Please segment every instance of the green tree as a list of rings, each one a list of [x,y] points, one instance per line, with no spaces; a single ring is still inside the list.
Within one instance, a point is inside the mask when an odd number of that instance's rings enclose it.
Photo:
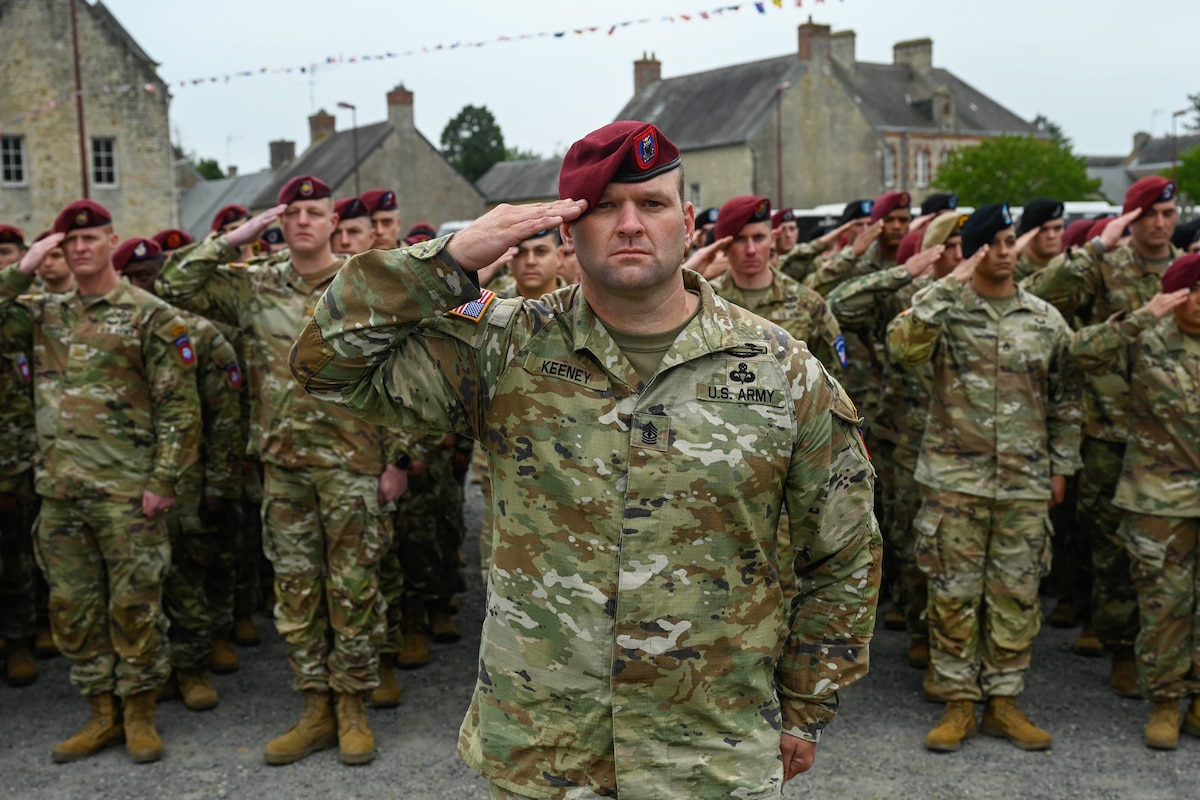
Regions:
[[[197,160],[193,158],[192,163],[200,175],[208,180],[214,180],[226,177],[215,159],[201,159]]]
[[[1200,147],[1192,147],[1179,155],[1175,173],[1178,193],[1185,196],[1190,202],[1196,202],[1200,197]],[[1164,177],[1172,178],[1172,169],[1166,169],[1158,173]]]
[[[1100,181],[1087,178],[1085,159],[1074,155],[1070,146],[1054,139],[1043,139],[1021,136],[1002,136],[985,140],[977,146],[960,148],[949,155],[937,172],[934,182],[936,188],[956,193],[963,205],[977,206],[1002,201],[1018,206],[1036,197],[1049,197],[1064,201],[1095,199],[1099,197]]]
[[[1200,130],[1200,93],[1188,95],[1188,99],[1192,107],[1193,119],[1189,122],[1185,123],[1185,127],[1189,130]]]
[[[506,150],[502,133],[492,113],[484,106],[467,105],[444,127],[440,139],[443,156],[470,181],[477,181],[493,164],[506,159]]]
[[[538,152],[531,150],[526,150],[516,146],[506,148],[504,161],[531,160],[542,160],[544,157]]]
[[[1033,120],[1033,124],[1038,131],[1046,134],[1052,139],[1065,145],[1070,146],[1072,143],[1071,139],[1067,136],[1059,124],[1039,113]]]

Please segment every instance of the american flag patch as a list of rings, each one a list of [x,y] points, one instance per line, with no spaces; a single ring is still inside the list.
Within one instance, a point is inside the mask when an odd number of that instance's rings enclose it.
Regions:
[[[447,312],[447,314],[464,318],[478,323],[490,304],[496,297],[495,293],[487,289],[481,289],[481,298],[469,302]]]

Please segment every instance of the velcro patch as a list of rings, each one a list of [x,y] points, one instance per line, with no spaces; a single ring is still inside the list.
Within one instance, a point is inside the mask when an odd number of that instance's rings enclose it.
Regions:
[[[777,388],[768,388],[757,385],[748,385],[728,384],[724,385],[706,384],[697,384],[697,399],[701,400],[742,404],[766,405],[778,408],[784,406],[787,399],[784,390]]]
[[[237,363],[232,361],[226,368],[228,379],[231,385],[235,388],[240,388],[243,383],[243,378]]]
[[[25,382],[29,382],[32,377],[31,367],[28,359],[25,354],[20,354],[17,359],[17,366],[21,379]]]
[[[843,335],[839,334],[835,340],[833,347],[838,361],[842,368],[846,368],[848,364],[847,346]]]
[[[643,412],[633,414],[632,423],[633,430],[632,446],[658,451],[665,451],[669,448],[670,440],[670,418],[662,415],[656,415]]]
[[[524,366],[525,370],[533,375],[550,377],[574,383],[581,386],[599,389],[603,389],[607,382],[601,371],[597,368],[585,368],[578,365],[546,358],[534,354],[530,354],[525,357]]]
[[[195,363],[195,353],[188,336],[184,335],[176,339],[174,343],[183,363],[189,365]]]
[[[448,315],[460,317],[478,323],[482,318],[488,307],[496,298],[496,294],[488,289],[481,289],[481,298],[469,302],[447,312]]]

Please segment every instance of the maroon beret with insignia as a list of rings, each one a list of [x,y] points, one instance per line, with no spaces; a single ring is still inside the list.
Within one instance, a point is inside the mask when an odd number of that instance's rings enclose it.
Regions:
[[[151,239],[139,238],[133,238],[121,243],[111,257],[115,271],[121,274],[129,264],[137,263],[149,260],[162,254],[162,250],[156,241]]]
[[[771,219],[773,229],[778,229],[783,223],[795,221],[795,215],[794,210],[790,208],[786,208],[773,212]]]
[[[1191,253],[1179,257],[1165,270],[1162,276],[1162,288],[1164,293],[1170,293],[1182,289],[1190,289],[1200,281],[1200,253]]]
[[[920,251],[924,236],[926,231],[922,228],[921,230],[912,231],[906,234],[902,239],[898,247],[896,259],[896,265],[901,266]]]
[[[408,232],[407,236],[425,235],[429,239],[436,237],[437,233],[436,228],[430,223],[424,221],[415,223]]]
[[[66,234],[74,230],[109,225],[112,221],[112,215],[102,205],[90,200],[79,200],[68,205],[60,212],[55,221],[53,228],[54,232]]]
[[[155,234],[152,238],[160,247],[163,252],[167,252],[175,250],[194,242],[194,238],[184,231],[177,229],[166,229]]]
[[[771,221],[771,205],[769,199],[750,195],[733,197],[720,207],[714,232],[714,239],[720,239],[729,236],[735,236],[748,224],[758,222]]]
[[[1136,209],[1141,209],[1144,213],[1150,210],[1152,206],[1158,203],[1173,200],[1175,196],[1176,184],[1172,181],[1160,176],[1147,176],[1136,181],[1126,192],[1123,208],[1123,214],[1128,213]]]
[[[609,183],[635,183],[645,181],[677,168],[681,163],[678,148],[653,125],[642,122],[625,120],[611,123],[589,134],[572,145],[564,158],[559,175],[559,199],[585,200],[588,204],[587,213],[595,208]]]
[[[909,209],[911,205],[911,199],[908,193],[903,191],[886,193],[875,200],[870,217],[872,223],[876,222],[885,218],[892,212],[898,209]]]
[[[359,197],[343,198],[335,202],[334,209],[340,220],[362,217],[370,217],[370,212],[364,202]]]
[[[361,194],[361,200],[366,206],[368,214],[373,214],[378,211],[395,210],[397,207],[397,200],[395,192],[389,190],[379,189],[375,189]]]
[[[245,219],[249,219],[251,215],[247,209],[240,205],[233,204],[225,206],[218,211],[211,222],[211,229],[214,231],[219,231],[226,225]]]
[[[298,176],[288,181],[280,190],[277,196],[277,204],[286,205],[299,200],[310,200],[328,198],[332,196],[332,190],[328,185],[319,179],[312,176]]]
[[[25,247],[24,235],[22,230],[14,226],[8,225],[0,225],[0,243],[17,245],[21,247]]]

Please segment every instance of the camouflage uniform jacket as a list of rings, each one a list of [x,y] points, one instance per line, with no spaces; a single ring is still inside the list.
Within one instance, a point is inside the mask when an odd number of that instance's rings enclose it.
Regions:
[[[1129,245],[1104,253],[1094,240],[1077,250],[1071,259],[1046,267],[1037,286],[1037,294],[1055,306],[1067,320],[1076,320],[1080,328],[1108,320],[1114,313],[1135,311],[1161,290],[1161,270],[1145,260]],[[1085,380],[1086,436],[1109,442],[1124,443],[1127,433],[1128,400],[1130,387],[1127,381],[1128,365],[1120,357],[1111,363],[1108,370],[1088,373]],[[1178,251],[1171,246],[1171,260],[1178,256]]]
[[[33,374],[38,450],[36,490],[42,496],[64,499],[87,494],[113,500],[140,499],[146,490],[170,498],[181,475],[199,456],[200,412],[195,373],[195,354],[186,326],[176,310],[152,295],[123,282],[107,294],[84,298],[76,290],[60,295],[33,295],[13,301],[32,281],[14,266],[0,273],[0,302],[7,301],[7,319],[16,338],[33,351]]]
[[[852,358],[852,370],[863,373],[851,382],[864,396],[857,401],[877,410],[874,419],[870,420],[872,433],[879,438],[895,443],[899,437],[898,428],[907,422],[897,418],[903,413],[901,399],[906,391],[899,383],[903,370],[887,357],[885,343],[888,323],[909,306],[916,291],[931,282],[928,277],[915,282],[904,266],[896,266],[850,279],[834,288],[828,295],[829,305],[847,335]],[[870,401],[872,395],[882,396],[878,405]]]
[[[9,493],[16,491],[25,473],[33,467],[37,445],[33,398],[33,367],[32,352],[26,339],[9,330],[17,321],[15,316],[11,324],[12,306],[7,303],[0,311],[0,492]]]
[[[204,491],[206,496],[234,499],[241,496],[240,462],[245,450],[244,432],[241,424],[243,376],[233,345],[224,337],[216,325],[198,314],[178,310],[191,334],[197,358],[197,377],[202,416],[201,458],[205,469]]]
[[[890,351],[886,353],[884,394],[880,422],[886,433],[880,437],[890,440],[894,445],[892,459],[911,473],[915,473],[927,422],[930,402],[933,392],[933,365],[926,362],[905,367],[898,362]],[[893,328],[901,324],[903,316],[897,316],[889,325],[884,338],[890,336]],[[931,281],[927,275],[916,282],[926,284]]]
[[[743,307],[783,328],[796,339],[809,344],[810,350],[827,368],[839,372],[847,367],[846,345],[839,324],[823,298],[813,290],[773,269],[773,279],[768,292],[754,309],[746,306],[745,291],[737,286],[728,272],[711,282],[712,290],[722,298]]]
[[[1013,305],[1002,315],[970,286],[949,275],[915,295],[913,307],[889,333],[888,346],[892,356],[906,368],[931,360],[933,365],[933,394],[915,477],[918,482],[935,489],[997,499],[1050,499],[1050,476],[1072,474],[1079,469],[1080,387],[1069,356],[1070,330],[1054,307],[1018,288]]]
[[[821,257],[825,252],[826,248],[816,241],[797,244],[793,249],[779,258],[778,268],[780,272],[797,281],[803,283],[809,275],[816,271],[820,265]]]
[[[1130,365],[1131,394],[1128,442],[1114,504],[1123,510],[1150,515],[1178,517],[1200,517],[1200,356],[1185,349],[1184,338],[1172,314],[1159,321],[1147,312],[1114,319],[1079,331],[1072,342],[1072,354],[1084,370],[1109,370],[1113,361],[1119,360]]]
[[[782,330],[719,298],[696,273],[683,274],[702,304],[647,385],[641,382],[575,285],[533,301],[485,299],[443,250],[444,237],[403,250],[356,255],[338,276],[293,350],[293,372],[317,396],[346,406],[381,424],[469,434],[488,450],[497,524],[476,690],[460,736],[460,755],[489,779],[524,795],[559,798],[571,785],[622,798],[710,798],[781,792],[780,729],[814,741],[836,710],[836,692],[865,674],[878,582],[878,529],[871,511],[873,479],[845,396],[816,359]],[[788,508],[800,589],[789,613],[782,599],[775,541],[781,506]]]
[[[230,263],[241,254],[222,237],[188,246],[174,252],[163,268],[158,284],[160,296],[176,305],[220,323],[236,326],[243,333],[246,351],[246,378],[250,386],[251,424],[250,450],[264,462],[292,469],[311,467],[340,468],[361,475],[378,475],[394,459],[395,437],[347,412],[314,400],[291,380],[287,365],[291,343],[328,285],[328,280],[312,287],[292,268],[290,259],[259,261],[248,264]]]
[[[806,279],[805,284],[827,297],[838,285],[852,278],[870,274],[896,266],[893,259],[882,257],[879,241],[874,241],[868,247],[861,257],[855,255],[853,246],[849,245],[843,248],[830,260],[822,265]]]
[[[1062,254],[1057,255],[1052,258],[1044,265],[1039,265],[1032,260],[1027,253],[1022,253],[1022,255],[1018,258],[1014,268],[1014,281],[1020,283],[1024,281],[1032,275],[1053,267],[1057,268],[1067,258]]]

